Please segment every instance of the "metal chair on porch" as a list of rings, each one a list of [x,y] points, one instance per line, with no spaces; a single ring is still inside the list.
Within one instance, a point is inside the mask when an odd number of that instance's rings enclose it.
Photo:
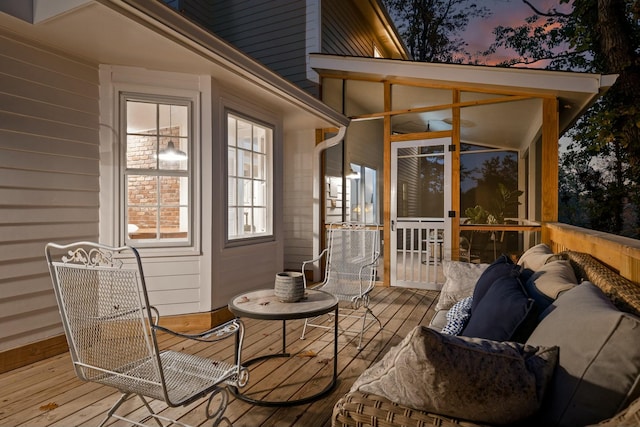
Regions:
[[[355,318],[359,320],[352,327],[340,328],[340,332],[359,335],[358,350],[362,349],[362,343],[364,332],[376,323],[382,328],[381,322],[373,313],[369,307],[370,293],[374,287],[377,274],[377,265],[380,254],[380,231],[378,225],[367,225],[356,223],[336,223],[330,225],[327,232],[327,247],[316,258],[303,262],[302,267],[305,289],[307,282],[304,272],[307,265],[318,261],[325,257],[325,272],[324,281],[314,288],[335,295],[341,303],[339,314],[342,318]],[[322,323],[322,319],[318,318],[306,319],[301,338],[304,339],[308,327],[317,327],[327,329],[334,328]]]
[[[209,395],[205,415],[215,426],[231,424],[224,414],[228,400],[226,385],[244,386],[248,379],[248,371],[240,365],[240,353],[244,332],[243,324],[236,319],[202,333],[190,335],[181,334],[159,326],[159,314],[156,308],[150,305],[139,253],[135,248],[125,247],[114,248],[95,243],[80,242],[67,245],[47,244],[45,250],[57,301],[75,372],[81,380],[98,383],[118,389],[123,394],[107,413],[101,425],[105,425],[111,417],[141,426],[153,418],[156,425],[187,425],[162,415],[151,408],[148,398],[162,401],[169,407],[183,406]],[[235,337],[236,353],[233,362],[209,359],[182,351],[159,350],[158,333],[167,333],[187,339],[208,343]],[[133,396],[138,396],[149,413],[143,420],[134,420],[115,413],[121,405]]]

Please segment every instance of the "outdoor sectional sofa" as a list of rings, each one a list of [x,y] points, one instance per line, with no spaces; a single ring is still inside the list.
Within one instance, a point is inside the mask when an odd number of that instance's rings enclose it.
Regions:
[[[586,253],[568,251],[553,255],[546,245],[538,245],[525,253],[515,265],[504,256],[489,266],[466,265],[467,272],[462,263],[451,262],[445,265],[446,282],[439,298],[436,314],[429,327],[419,326],[357,379],[351,390],[335,404],[331,426],[386,427],[509,425],[570,427],[596,425],[611,427],[640,426],[640,286],[624,278]],[[507,319],[493,330],[488,327],[499,318]],[[482,309],[483,301],[493,303],[493,310]],[[505,279],[503,273],[518,278],[519,290],[510,276]],[[441,332],[441,328],[452,329],[457,335]],[[492,302],[497,289],[501,303]],[[458,273],[449,271],[453,266],[460,267]],[[488,335],[495,339],[477,338]]]

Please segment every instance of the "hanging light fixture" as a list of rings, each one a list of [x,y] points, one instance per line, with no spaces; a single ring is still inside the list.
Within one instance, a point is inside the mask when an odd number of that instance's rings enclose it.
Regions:
[[[176,148],[174,142],[171,140],[169,140],[166,148],[160,150],[158,156],[160,160],[167,161],[181,161],[187,159],[187,154],[183,151]],[[169,106],[169,114],[170,118],[169,129],[170,131],[172,128],[172,106]]]
[[[187,159],[187,155],[185,152],[175,148],[174,142],[171,139],[168,143],[166,148],[160,150],[159,155],[159,159],[165,161],[179,161]]]

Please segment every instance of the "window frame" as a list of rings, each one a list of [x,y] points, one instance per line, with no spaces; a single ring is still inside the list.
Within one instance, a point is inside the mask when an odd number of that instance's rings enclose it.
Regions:
[[[275,190],[276,186],[275,180],[276,178],[275,170],[276,166],[276,135],[277,129],[276,125],[253,115],[239,112],[238,109],[224,107],[222,120],[224,124],[224,164],[224,199],[225,203],[224,214],[224,235],[225,247],[233,247],[275,241],[276,239],[276,211],[277,211]],[[230,175],[229,152],[229,120],[230,116],[270,130],[271,136],[267,150],[265,165],[266,166],[265,177],[268,187],[265,205],[267,210],[266,217],[267,223],[270,228],[268,232],[258,235],[241,236],[232,238],[230,232],[229,212],[231,208],[230,202],[229,185]],[[254,207],[253,203],[250,207]]]
[[[194,244],[194,237],[197,230],[195,223],[194,200],[196,199],[194,181],[194,160],[196,150],[194,138],[196,129],[195,122],[197,115],[193,113],[196,108],[196,100],[191,96],[164,95],[156,93],[144,93],[132,91],[118,91],[119,118],[121,131],[119,164],[119,193],[120,207],[119,212],[120,218],[119,237],[124,244],[130,245],[140,248],[192,248]],[[128,133],[127,128],[127,102],[147,102],[157,104],[184,106],[188,107],[187,122],[188,132],[187,149],[188,157],[186,161],[187,168],[185,172],[166,169],[140,169],[137,174],[135,169],[130,169],[127,163]],[[187,215],[188,227],[186,239],[178,238],[164,238],[158,237],[150,239],[130,239],[128,228],[128,212],[129,208],[128,199],[128,179],[129,175],[139,175],[159,177],[184,177],[188,178]],[[160,207],[160,199],[158,194],[157,206]]]

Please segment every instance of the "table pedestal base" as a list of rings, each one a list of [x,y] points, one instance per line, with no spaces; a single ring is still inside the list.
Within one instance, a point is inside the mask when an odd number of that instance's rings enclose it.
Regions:
[[[329,385],[319,392],[303,398],[284,401],[274,401],[259,399],[254,399],[240,392],[238,388],[234,386],[229,387],[232,394],[239,399],[251,404],[268,407],[285,407],[306,404],[314,401],[324,396],[332,391],[335,387],[337,383],[337,367],[338,345],[338,310],[336,307],[334,318],[334,348],[333,371],[332,379]],[[283,319],[283,345],[281,353],[271,354],[261,356],[245,361],[242,365],[247,367],[258,362],[269,359],[279,357],[292,357],[286,350],[286,321]]]

